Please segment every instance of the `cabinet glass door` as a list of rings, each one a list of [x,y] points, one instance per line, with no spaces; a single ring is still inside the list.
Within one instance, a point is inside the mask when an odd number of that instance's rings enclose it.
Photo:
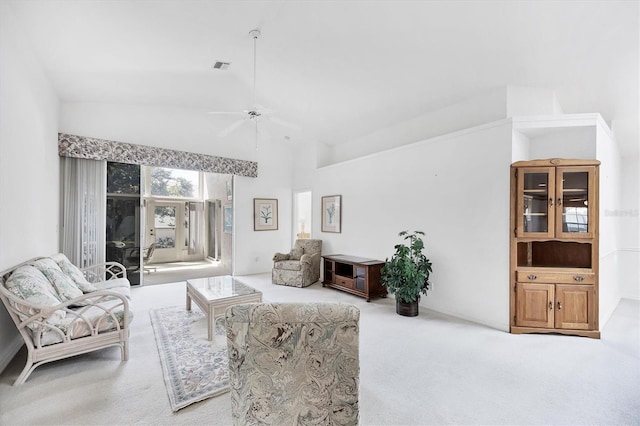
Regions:
[[[534,168],[524,168],[519,170],[517,179],[518,185],[518,207],[519,213],[518,217],[517,232],[518,236],[545,237],[549,237],[553,236],[554,230],[554,217],[552,213],[554,201],[554,186],[555,174],[553,168],[541,167]]]
[[[593,220],[589,204],[594,188],[594,169],[590,167],[586,167],[578,168],[575,167],[571,168],[558,168],[557,177],[557,226],[556,235],[560,237],[569,238],[592,238]]]

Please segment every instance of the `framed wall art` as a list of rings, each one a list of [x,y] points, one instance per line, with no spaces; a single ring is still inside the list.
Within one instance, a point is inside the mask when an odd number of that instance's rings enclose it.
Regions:
[[[254,198],[254,231],[278,230],[278,200],[276,199]]]
[[[330,196],[324,196],[321,198],[322,214],[321,231],[326,232],[341,233],[341,195],[334,195]]]

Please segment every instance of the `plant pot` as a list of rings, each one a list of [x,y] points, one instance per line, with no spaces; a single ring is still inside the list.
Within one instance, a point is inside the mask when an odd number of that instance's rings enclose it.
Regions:
[[[405,316],[411,317],[418,316],[419,310],[418,312],[419,301],[405,303],[400,301],[396,300],[396,313],[400,315]]]

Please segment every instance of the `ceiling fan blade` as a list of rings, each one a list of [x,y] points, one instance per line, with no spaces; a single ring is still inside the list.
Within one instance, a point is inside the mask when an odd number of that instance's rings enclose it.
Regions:
[[[244,111],[247,112],[254,111],[259,113],[261,115],[270,115],[276,112],[274,111],[276,110],[266,108],[261,105],[257,104],[252,106],[250,110]]]
[[[288,122],[277,117],[268,117],[269,120],[276,124],[292,129],[298,129],[301,127],[297,125],[289,122]]]
[[[264,141],[270,141],[271,139],[271,135],[267,127],[268,126],[265,126],[263,122],[257,121],[256,124],[256,129],[261,140]]]
[[[218,133],[218,137],[222,138],[225,137],[232,132],[242,125],[246,120],[244,118],[233,123],[229,126]]]

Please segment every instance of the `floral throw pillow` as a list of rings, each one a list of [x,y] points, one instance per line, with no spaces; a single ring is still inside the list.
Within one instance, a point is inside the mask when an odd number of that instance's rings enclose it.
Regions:
[[[83,292],[78,288],[73,279],[65,274],[54,260],[50,258],[43,258],[34,262],[34,266],[46,277],[56,290],[61,301],[66,301],[83,295]]]
[[[51,257],[58,265],[63,272],[68,276],[72,278],[78,288],[84,293],[94,292],[98,290],[96,286],[87,281],[80,269],[71,263],[67,257],[63,253],[59,253],[52,256]]]
[[[28,302],[45,307],[54,306],[62,303],[55,290],[44,274],[33,266],[29,265],[25,265],[16,269],[9,278],[5,285],[8,290],[18,297]],[[58,310],[53,312],[47,321],[51,324],[59,324],[65,317],[67,313],[63,310]],[[16,307],[25,315],[24,319],[28,316],[35,314],[38,310],[31,308],[27,308],[24,305]]]

